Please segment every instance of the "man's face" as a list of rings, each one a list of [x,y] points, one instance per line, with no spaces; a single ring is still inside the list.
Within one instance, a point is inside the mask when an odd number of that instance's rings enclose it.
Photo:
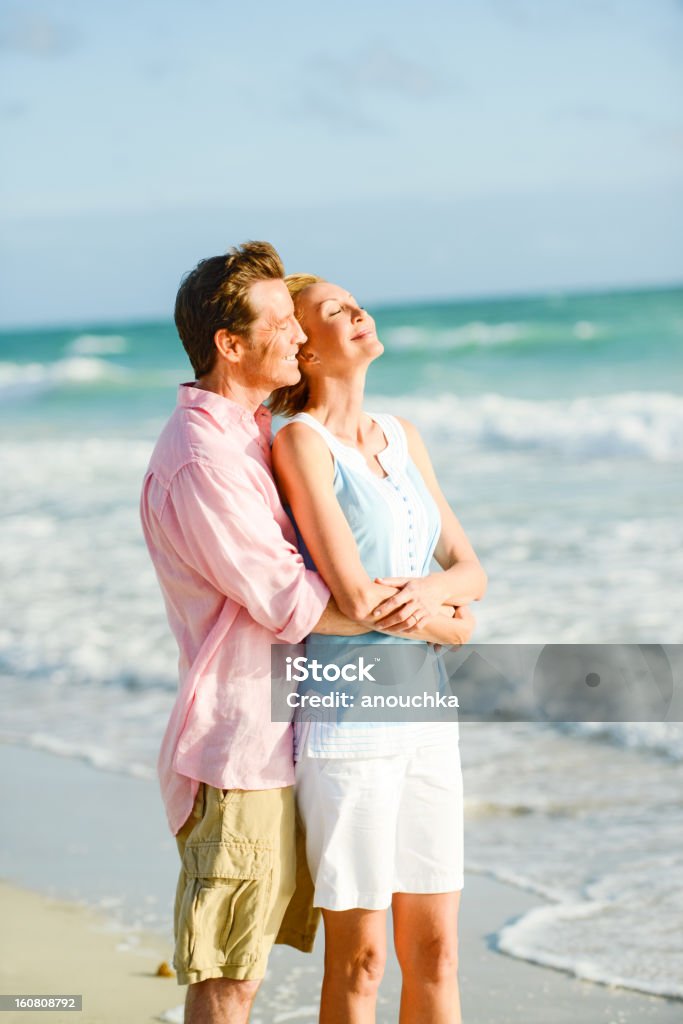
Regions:
[[[249,339],[252,346],[244,351],[242,362],[245,378],[251,386],[259,387],[269,391],[299,382],[300,373],[296,357],[299,347],[307,339],[294,315],[294,306],[284,281],[277,279],[255,282],[249,290],[249,301],[256,315],[251,327]]]

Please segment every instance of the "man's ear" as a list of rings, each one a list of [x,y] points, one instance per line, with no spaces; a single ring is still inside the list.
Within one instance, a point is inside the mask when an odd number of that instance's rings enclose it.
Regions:
[[[214,333],[214,343],[219,354],[228,361],[234,363],[239,362],[245,346],[243,338],[239,335],[231,333],[226,328],[221,328]]]

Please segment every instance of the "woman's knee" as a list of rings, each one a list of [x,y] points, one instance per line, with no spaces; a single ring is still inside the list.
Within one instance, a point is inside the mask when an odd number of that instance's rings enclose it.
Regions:
[[[402,944],[402,948],[397,947],[397,954],[403,975],[413,977],[423,982],[442,984],[457,976],[458,966],[458,949],[457,936],[435,935],[430,938]]]
[[[386,961],[386,951],[384,947],[373,943],[365,943],[354,949],[345,950],[342,954],[338,949],[325,957],[325,972],[327,976],[343,982],[347,990],[359,995],[367,995],[375,993],[382,979]]]

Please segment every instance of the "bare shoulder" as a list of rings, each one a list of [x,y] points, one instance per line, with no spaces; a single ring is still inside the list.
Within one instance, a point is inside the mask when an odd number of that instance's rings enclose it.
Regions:
[[[418,463],[422,463],[426,460],[429,461],[427,450],[419,431],[415,425],[410,421],[402,417],[395,417],[403,428],[406,435],[409,450],[412,458]]]
[[[412,422],[403,417],[397,416],[394,418],[400,423],[404,430],[410,443],[414,440],[421,442],[421,437],[418,430]]]
[[[287,423],[280,428],[273,439],[272,448],[272,456],[276,465],[282,465],[284,461],[310,465],[314,464],[319,465],[332,464],[331,454],[327,445],[316,431],[302,421]]]
[[[293,452],[310,449],[314,450],[324,450],[327,446],[317,432],[301,420],[284,424],[276,433],[273,440],[273,451],[278,447],[284,451]]]

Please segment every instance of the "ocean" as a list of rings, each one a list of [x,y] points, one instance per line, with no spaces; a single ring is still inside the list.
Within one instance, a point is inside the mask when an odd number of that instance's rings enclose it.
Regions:
[[[490,589],[476,609],[478,643],[639,643],[673,645],[683,642],[683,472],[683,288],[452,302],[373,309],[386,351],[369,372],[367,408],[405,415],[418,424],[444,489],[487,571]],[[192,376],[171,322],[0,332],[1,555],[4,583],[0,597],[0,671],[4,693],[0,740],[87,760],[99,768],[153,778],[157,750],[176,688],[176,653],[138,524],[138,491],[154,440],[175,403],[176,385]],[[539,893],[549,902],[501,931],[495,940],[506,953],[571,971],[581,977],[683,998],[683,725],[671,722],[565,726],[525,723],[460,725],[466,796],[466,866]]]

